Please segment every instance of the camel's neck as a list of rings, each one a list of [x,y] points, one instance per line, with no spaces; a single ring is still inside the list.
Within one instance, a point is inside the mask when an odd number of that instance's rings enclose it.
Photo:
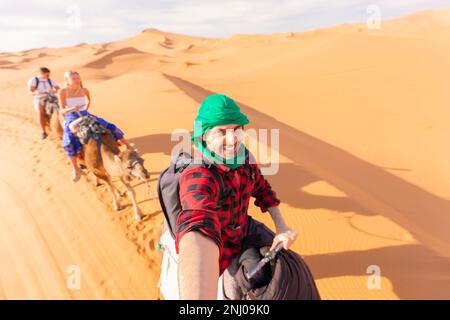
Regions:
[[[119,177],[121,177],[127,175],[126,169],[121,162],[122,161],[119,162],[114,158],[119,155],[119,149],[116,147],[112,147],[107,144],[102,144],[100,152],[101,152],[101,154],[103,165],[110,176]]]

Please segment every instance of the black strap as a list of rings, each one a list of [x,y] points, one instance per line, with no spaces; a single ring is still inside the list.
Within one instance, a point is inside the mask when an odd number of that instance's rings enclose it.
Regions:
[[[213,164],[209,164],[203,161],[199,164],[192,164],[193,159],[191,155],[182,151],[178,155],[173,165],[175,173],[181,170],[181,172],[188,168],[201,167],[208,168],[218,182],[219,184],[219,204],[220,206],[224,198],[228,194],[225,190],[225,184],[222,178],[218,172],[217,167]],[[176,235],[170,223],[167,210],[163,200],[162,191],[159,184],[160,182],[158,181],[157,191],[160,205],[165,216],[165,222],[168,227],[170,232],[175,239]],[[191,163],[186,163],[179,167],[177,166],[179,158],[184,154],[192,159]],[[170,170],[172,166],[168,166],[160,175],[160,178]]]
[[[226,188],[225,183],[223,180],[222,176],[219,174],[217,166],[216,166],[213,164],[208,164],[203,162],[202,166],[209,169],[210,171],[214,176],[216,180],[219,184],[219,204],[221,204],[221,203],[226,196],[227,196],[228,192],[225,192]]]
[[[161,182],[158,179],[158,184],[157,188],[158,198],[160,205],[164,214],[165,218],[164,220],[167,225],[169,230],[173,237],[174,239],[176,236],[173,231],[172,227],[170,224],[170,223],[166,207],[163,200],[162,193],[159,183]],[[171,168],[169,167],[168,167],[161,173],[159,179]]]
[[[35,86],[37,90],[40,81],[38,77],[35,77],[36,84]],[[53,87],[52,80],[49,78],[47,81],[49,84],[52,89]]]
[[[175,161],[175,169],[178,173],[179,170],[176,169],[180,169],[182,171],[183,171],[188,168],[201,167],[209,169],[211,173],[212,173],[219,184],[219,201],[221,201],[227,196],[227,192],[223,192],[226,190],[226,186],[221,176],[217,170],[218,170],[217,166],[212,163],[208,163],[203,160],[203,158],[201,164],[193,164],[192,166],[192,162],[185,165],[179,168],[176,166],[178,163],[178,159],[183,155],[189,156],[192,160],[193,162],[194,160],[191,155],[185,152],[180,152]]]

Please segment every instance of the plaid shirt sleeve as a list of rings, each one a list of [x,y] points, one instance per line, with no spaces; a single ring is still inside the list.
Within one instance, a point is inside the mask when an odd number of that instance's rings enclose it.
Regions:
[[[193,231],[198,231],[215,242],[219,248],[220,257],[221,257],[223,245],[221,237],[221,229],[219,219],[217,213],[217,206],[219,199],[219,185],[214,176],[210,173],[208,169],[201,167],[194,167],[183,172],[180,176],[179,189],[180,201],[182,210],[177,219],[176,226],[176,252],[179,253],[179,243],[182,237],[187,233]]]
[[[260,208],[262,212],[266,212],[269,208],[277,206],[280,204],[280,200],[277,197],[276,193],[272,189],[269,183],[262,174],[260,168],[257,164],[252,164],[255,175],[255,182],[252,194],[251,193],[252,197],[256,198],[254,204]]]

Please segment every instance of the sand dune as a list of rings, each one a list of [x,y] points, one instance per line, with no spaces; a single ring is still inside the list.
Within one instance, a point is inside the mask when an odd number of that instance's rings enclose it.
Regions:
[[[287,221],[300,234],[294,249],[303,255],[313,271],[322,297],[326,299],[383,299],[450,298],[450,182],[448,137],[450,53],[450,9],[418,13],[383,23],[382,30],[367,30],[363,24],[349,24],[302,33],[281,33],[269,35],[238,35],[221,39],[199,38],[149,29],[129,39],[103,44],[81,44],[71,48],[51,49],[47,48],[0,54],[0,194],[2,202],[0,229],[0,298],[107,298],[156,298],[160,253],[155,249],[163,217],[157,202],[155,190],[157,175],[168,164],[174,143],[170,134],[179,127],[190,130],[199,103],[210,93],[225,93],[235,98],[251,120],[250,128],[280,129],[279,173],[268,177],[282,200],[281,209]],[[141,152],[152,175],[153,196],[148,196],[144,185],[136,183],[138,201],[147,217],[143,223],[134,222],[128,199],[120,199],[127,207],[119,213],[111,211],[110,199],[104,187],[94,188],[90,176],[75,184],[70,182],[70,168],[56,140],[40,142],[30,101],[24,90],[26,81],[40,65],[49,65],[56,81],[62,82],[62,73],[69,68],[79,70],[93,97],[92,112],[118,124]],[[72,265],[80,266],[82,288],[78,290],[67,289],[67,268]],[[381,288],[371,290],[367,287],[368,267],[374,265],[381,269]],[[273,227],[270,219],[252,206],[249,213]]]
[[[132,58],[136,55],[143,54],[143,52],[136,49],[132,47],[128,47],[110,52],[104,55],[100,58],[89,63],[85,65],[85,67],[92,68],[104,68],[113,63],[115,58],[123,56],[132,56]]]

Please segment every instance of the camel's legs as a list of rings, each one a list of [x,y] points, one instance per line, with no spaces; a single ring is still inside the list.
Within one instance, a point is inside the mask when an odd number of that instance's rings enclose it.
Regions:
[[[49,122],[49,126],[50,130],[54,135],[60,139],[62,138],[62,128],[57,111],[53,111],[50,117]]]
[[[117,187],[116,189],[116,193],[117,197],[121,198],[119,197],[124,197],[126,194],[126,192],[121,192]]]
[[[108,189],[111,194],[113,202],[113,208],[116,212],[117,211],[121,210],[121,207],[118,201],[117,196],[117,190],[115,186],[113,184],[109,176],[105,179],[104,179],[106,183]]]
[[[94,186],[97,187],[101,186],[100,179],[96,176],[94,174]]]
[[[132,203],[133,207],[134,214],[137,221],[141,221],[143,217],[143,215],[140,209],[137,204],[135,191],[134,190],[131,185],[122,178],[121,179],[122,183],[126,186],[127,190],[127,194]]]
[[[102,185],[100,181],[100,178],[98,176],[94,175],[94,186],[96,187],[100,187]],[[118,197],[122,197],[126,194],[125,193],[121,193],[119,189],[116,187],[114,187],[115,193],[117,198]]]

